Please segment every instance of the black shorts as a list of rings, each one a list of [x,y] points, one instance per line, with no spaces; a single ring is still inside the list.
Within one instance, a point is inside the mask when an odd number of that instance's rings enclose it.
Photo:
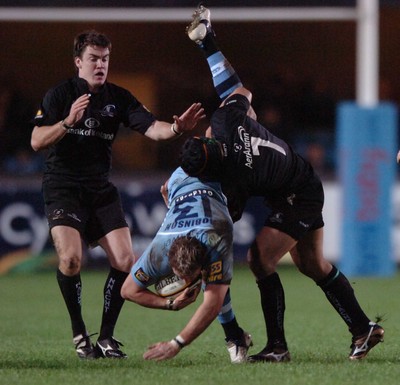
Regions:
[[[270,210],[264,224],[265,226],[275,228],[289,235],[298,241],[303,235],[309,231],[315,230],[324,226],[322,214],[322,210],[324,202],[324,193],[321,180],[315,175],[306,182],[289,193],[281,194],[277,194],[271,197],[265,198],[265,204]]]
[[[50,229],[56,226],[61,225],[72,227],[79,231],[83,239],[90,245],[94,246],[98,240],[113,230],[128,226],[122,208],[120,196],[116,187],[110,182],[102,178],[97,180],[84,180],[80,181],[62,176],[46,175],[43,180],[42,188],[45,205],[45,211],[48,223]]]

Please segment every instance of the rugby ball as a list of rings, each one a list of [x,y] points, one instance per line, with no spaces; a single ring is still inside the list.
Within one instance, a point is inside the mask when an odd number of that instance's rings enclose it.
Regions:
[[[154,286],[156,293],[160,296],[165,298],[174,299],[180,295],[188,286],[191,290],[195,290],[199,286],[201,285],[202,280],[201,275],[192,282],[187,282],[183,279],[180,278],[176,275],[172,273],[172,274],[162,278],[156,282]]]

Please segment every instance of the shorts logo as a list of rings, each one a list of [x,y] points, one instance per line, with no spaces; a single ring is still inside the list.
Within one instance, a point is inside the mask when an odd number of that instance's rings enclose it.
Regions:
[[[291,194],[291,195],[287,197],[287,202],[292,206],[293,206],[293,202],[296,197],[296,194],[292,193],[294,194]]]
[[[270,222],[280,223],[283,223],[283,213],[278,213],[274,214],[270,219],[269,218]]]
[[[311,227],[310,226],[310,225],[302,221],[299,221],[299,223],[302,227],[307,228]]]
[[[55,209],[50,216],[52,220],[56,220],[59,219],[64,218],[64,210],[62,209]]]
[[[79,222],[81,222],[81,221],[77,216],[75,213],[68,213],[67,216]]]
[[[150,278],[149,277],[142,269],[143,268],[139,268],[134,274],[137,280],[143,283],[147,283],[148,282]]]

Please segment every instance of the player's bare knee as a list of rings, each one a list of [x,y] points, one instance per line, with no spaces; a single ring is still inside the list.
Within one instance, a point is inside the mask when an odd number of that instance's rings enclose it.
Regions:
[[[122,255],[121,255],[114,258],[110,258],[111,266],[121,271],[128,272],[129,272],[133,264],[134,260],[135,259],[133,254],[131,253],[127,253]]]
[[[79,257],[77,256],[74,256],[70,257],[60,257],[59,262],[59,267],[60,271],[69,276],[75,275],[79,273],[81,268],[81,261]]]

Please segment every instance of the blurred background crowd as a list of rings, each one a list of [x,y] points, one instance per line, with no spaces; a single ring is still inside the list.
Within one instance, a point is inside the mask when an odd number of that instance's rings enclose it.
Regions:
[[[44,154],[33,152],[30,147],[30,123],[46,90],[54,84],[73,75],[72,42],[75,35],[85,29],[95,28],[109,35],[113,43],[109,80],[127,88],[161,119],[172,121],[172,115],[181,113],[193,102],[202,102],[208,115],[219,105],[206,67],[197,49],[184,33],[186,23],[178,22],[106,22],[6,22],[0,22],[3,50],[2,64],[0,68],[0,152],[1,174],[13,176],[41,175]],[[353,21],[326,22],[214,22],[218,38],[247,87],[252,89],[258,120],[270,130],[287,141],[301,154],[311,162],[323,178],[331,178],[335,176],[337,162],[335,140],[336,114],[338,103],[345,100],[354,100],[355,78],[355,52],[356,28]],[[177,165],[177,154],[184,138],[165,144],[157,144],[127,130],[121,130],[114,147],[114,173],[122,174],[152,170],[170,170]],[[380,12],[380,76],[379,95],[381,101],[389,101],[399,105],[400,100],[398,72],[400,65],[400,55],[396,49],[400,44],[400,37],[397,32],[400,21],[400,2],[385,1]],[[351,5],[352,1],[303,1],[304,5]],[[189,2],[170,1],[168,6],[180,6]],[[209,124],[206,120],[198,129],[200,133]],[[267,4],[255,1],[254,5]],[[192,12],[188,9],[188,21]]]

